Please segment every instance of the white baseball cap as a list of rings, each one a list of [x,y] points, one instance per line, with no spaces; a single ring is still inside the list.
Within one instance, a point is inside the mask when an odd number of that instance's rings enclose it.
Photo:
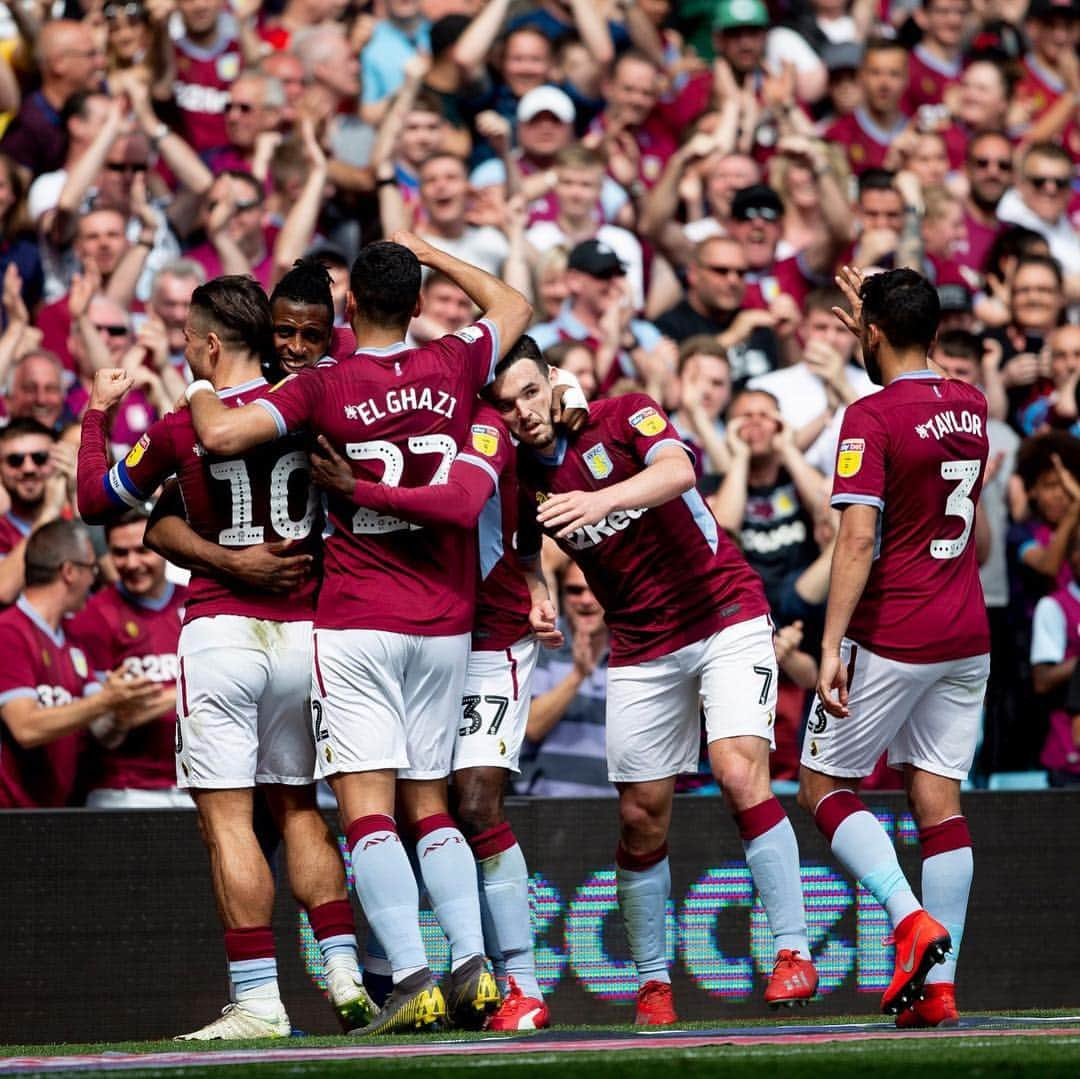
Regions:
[[[576,117],[575,107],[571,99],[563,90],[551,85],[544,85],[530,90],[520,99],[517,109],[517,118],[519,122],[529,122],[539,115],[546,112],[554,115],[563,123],[572,124]]]

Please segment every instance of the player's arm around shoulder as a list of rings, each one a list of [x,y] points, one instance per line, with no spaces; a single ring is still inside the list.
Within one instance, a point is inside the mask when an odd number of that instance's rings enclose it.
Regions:
[[[287,420],[277,405],[265,398],[231,409],[223,403],[209,381],[199,380],[189,386],[185,394],[191,413],[192,422],[200,443],[208,452],[218,456],[232,456],[260,444],[283,436],[289,429]]]

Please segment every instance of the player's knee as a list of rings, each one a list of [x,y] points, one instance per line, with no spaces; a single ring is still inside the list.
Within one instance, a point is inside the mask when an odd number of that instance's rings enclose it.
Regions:
[[[506,774],[503,770],[469,769],[455,774],[451,795],[453,813],[463,833],[470,839],[504,822],[503,797]]]
[[[744,809],[769,796],[770,792],[767,763],[763,766],[759,760],[737,752],[721,754],[714,759],[714,775],[726,799],[737,810]]]
[[[467,837],[471,838],[499,825],[504,819],[500,797],[495,793],[484,791],[477,791],[459,800],[455,815],[461,830]]]
[[[662,843],[666,838],[665,814],[663,806],[647,798],[628,798],[624,795],[620,804],[620,816],[623,845],[636,852],[650,850]]]

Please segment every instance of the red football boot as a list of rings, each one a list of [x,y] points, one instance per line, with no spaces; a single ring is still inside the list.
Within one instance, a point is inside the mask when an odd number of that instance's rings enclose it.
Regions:
[[[672,990],[670,983],[653,980],[646,983],[638,992],[635,1025],[642,1026],[671,1024],[678,1021],[674,1010]]]
[[[960,1022],[956,1004],[954,983],[925,983],[921,998],[915,1000],[912,1006],[896,1016],[896,1027],[906,1029],[915,1028],[954,1027]]]
[[[907,916],[897,925],[891,938],[896,950],[894,976],[882,998],[881,1009],[884,1014],[898,1014],[911,1006],[919,995],[930,969],[936,964],[944,962],[946,955],[951,949],[951,938],[944,926],[922,908]]]
[[[531,1030],[545,1028],[551,1024],[548,1008],[542,1000],[526,996],[517,984],[513,977],[509,975],[508,982],[509,989],[497,1011],[488,1020],[486,1029],[492,1031],[508,1031]]]
[[[765,1001],[771,1008],[805,1006],[815,994],[818,983],[818,976],[811,960],[801,958],[798,950],[783,949],[778,952],[772,973],[765,991]]]

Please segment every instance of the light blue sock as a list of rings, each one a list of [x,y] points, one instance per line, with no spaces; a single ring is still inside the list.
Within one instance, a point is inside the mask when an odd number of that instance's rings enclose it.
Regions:
[[[626,868],[618,862],[634,859],[620,847],[616,859],[616,879],[618,900],[641,987],[650,981],[670,982],[666,959],[666,905],[670,892],[670,869],[664,844],[664,857],[643,869]]]
[[[463,835],[447,814],[437,814],[418,822],[416,850],[421,873],[434,913],[450,944],[452,972],[469,959],[484,954],[484,947],[477,876],[472,852]]]
[[[796,950],[807,960],[810,956],[800,872],[798,844],[791,823],[785,815],[782,820],[762,834],[744,842],[745,858],[756,888],[760,895],[774,940],[775,950],[787,949]]]
[[[919,909],[920,905],[899,865],[893,845],[881,824],[869,811],[861,810],[845,817],[834,832],[831,845],[833,853],[846,870],[866,888],[885,909],[894,927],[908,915]]]
[[[419,894],[409,861],[391,818],[383,816],[369,816],[354,822],[348,827],[353,873],[362,907],[369,925],[387,949],[395,983],[428,966],[419,926]]]
[[[481,904],[488,910],[493,940],[488,950],[497,972],[501,968],[511,976],[526,997],[542,999],[542,993],[536,977],[529,898],[527,866],[520,846],[515,842],[512,846],[478,863],[481,876]]]
[[[965,925],[968,900],[973,874],[973,849],[969,846],[943,852],[925,859],[922,865],[922,900],[928,912],[945,926],[951,937],[951,951],[944,962],[933,967],[927,977],[927,983],[944,982],[955,983],[957,961]]]

